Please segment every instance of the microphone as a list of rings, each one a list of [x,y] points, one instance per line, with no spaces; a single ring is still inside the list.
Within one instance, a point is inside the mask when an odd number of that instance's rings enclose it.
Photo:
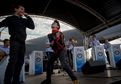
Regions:
[[[25,17],[29,16],[27,15],[29,14],[24,12],[21,17],[25,19],[28,19]]]

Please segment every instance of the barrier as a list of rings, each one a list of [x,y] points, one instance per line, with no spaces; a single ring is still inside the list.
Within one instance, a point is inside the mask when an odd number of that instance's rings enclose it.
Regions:
[[[116,64],[115,63],[113,50],[112,45],[111,46],[109,49],[109,58],[111,67],[116,68]]]
[[[95,56],[95,60],[98,61],[104,61],[105,63],[106,59],[106,58],[104,50],[104,46],[103,45],[99,45],[94,47],[95,51],[94,50]]]
[[[120,44],[113,44],[112,47],[112,51],[111,56],[113,56],[114,60],[115,68],[116,66],[116,65],[121,59],[121,51]]]
[[[112,46],[113,52],[115,63],[117,63],[121,58],[121,53],[120,44],[113,44]]]
[[[25,82],[25,64],[24,62],[20,75],[20,82]]]
[[[29,70],[29,75],[35,75],[43,73],[43,52],[41,51],[33,51],[31,55],[30,53],[30,58],[29,67],[30,65]]]
[[[75,72],[76,70],[77,72],[82,71],[81,69],[84,64],[85,64],[86,60],[86,58],[84,48],[83,46],[78,46],[80,47],[74,47],[73,61],[74,68]]]

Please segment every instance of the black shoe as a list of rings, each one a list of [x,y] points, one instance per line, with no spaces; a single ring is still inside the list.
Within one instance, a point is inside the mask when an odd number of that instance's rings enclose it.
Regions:
[[[47,79],[43,81],[42,80],[41,84],[51,84],[51,80],[47,80]]]
[[[23,83],[19,82],[14,81],[10,84],[21,84]]]

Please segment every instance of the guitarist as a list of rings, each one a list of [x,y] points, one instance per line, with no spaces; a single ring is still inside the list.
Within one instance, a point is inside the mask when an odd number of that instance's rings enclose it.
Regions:
[[[51,74],[52,66],[54,62],[58,57],[60,61],[63,68],[68,74],[72,80],[73,82],[73,84],[78,84],[77,78],[74,73],[71,69],[71,68],[68,64],[65,58],[66,58],[66,52],[64,40],[64,36],[62,32],[59,31],[60,27],[60,25],[58,21],[56,20],[55,19],[51,26],[52,29],[52,33],[48,34],[48,38],[50,43],[50,45],[54,51],[54,55],[52,56],[51,57],[48,62],[47,66],[46,79],[44,81],[43,80],[41,84],[51,84]]]

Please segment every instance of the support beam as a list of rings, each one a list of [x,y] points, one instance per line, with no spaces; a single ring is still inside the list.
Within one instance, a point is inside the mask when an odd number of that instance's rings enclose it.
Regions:
[[[115,18],[108,20],[106,24],[103,23],[87,31],[87,34],[90,35],[94,33],[96,33],[103,29],[103,30],[112,26],[112,25],[117,23],[121,21],[121,15],[119,16],[116,18]]]
[[[81,8],[95,16],[97,18],[104,23],[106,23],[106,19],[100,14],[93,9],[88,6],[77,0],[64,0],[66,1]]]
[[[45,7],[43,12],[41,13],[44,15],[48,8],[52,0],[49,0],[46,6]]]

